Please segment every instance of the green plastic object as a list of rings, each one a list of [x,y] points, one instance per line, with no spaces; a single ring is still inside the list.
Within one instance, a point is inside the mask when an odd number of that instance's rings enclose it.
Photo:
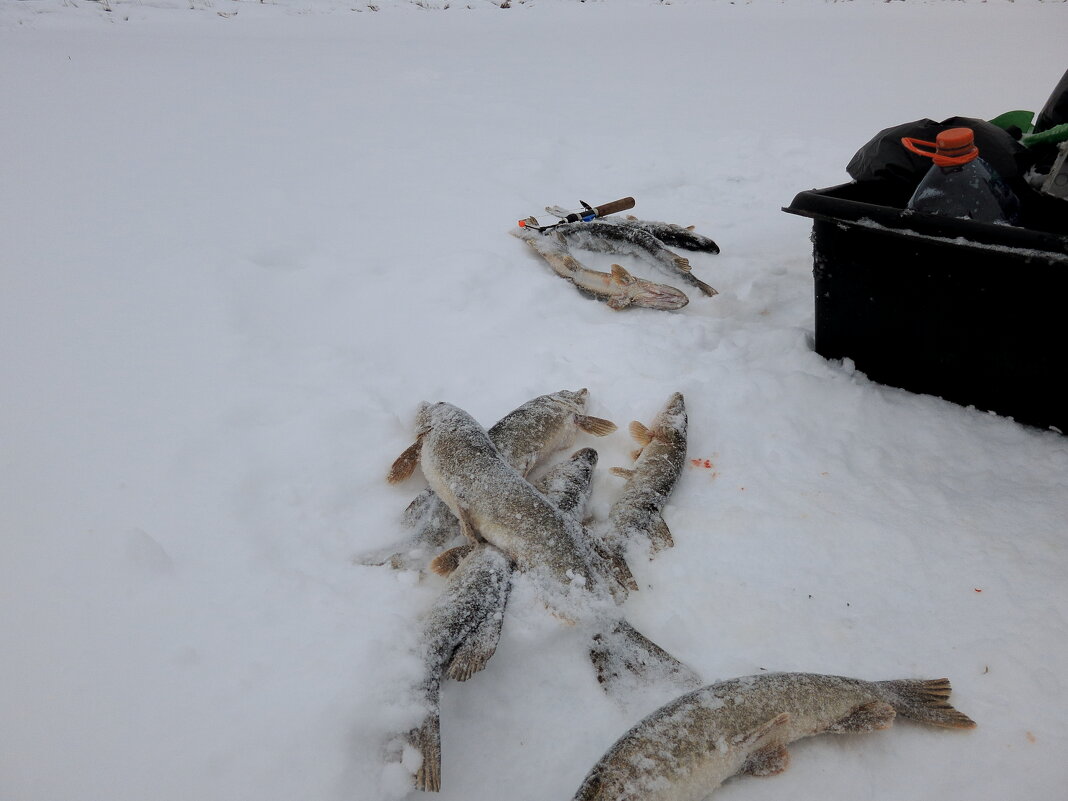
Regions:
[[[1057,144],[1061,142],[1068,141],[1068,123],[1064,123],[1052,127],[1037,133],[1033,133],[1023,136],[1021,141],[1025,146],[1030,147],[1041,144]]]
[[[1034,112],[1022,110],[1016,110],[1003,113],[992,119],[989,122],[1005,130],[1014,127],[1025,133],[1029,132],[1033,126]]]

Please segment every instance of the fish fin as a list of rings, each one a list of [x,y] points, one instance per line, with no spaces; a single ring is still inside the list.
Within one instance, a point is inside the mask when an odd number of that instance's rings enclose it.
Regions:
[[[462,506],[458,508],[458,517],[462,533],[469,543],[476,544],[485,540],[479,533],[469,509]]]
[[[694,231],[695,229],[695,225],[688,225],[690,226],[686,226],[686,230],[689,231]]]
[[[784,728],[791,723],[792,718],[790,712],[783,712],[750,730],[739,734],[733,738],[732,745],[741,748],[759,748],[783,741]]]
[[[630,220],[638,220],[638,219],[635,215],[631,215],[627,214],[629,215],[625,215],[625,219]]]
[[[500,638],[503,619],[503,614],[491,614],[486,616],[472,632],[460,643],[449,662],[446,671],[446,675],[456,681],[465,681],[484,668],[495,652]],[[507,595],[503,595],[506,601]]]
[[[609,420],[592,416],[578,415],[575,419],[578,427],[587,433],[597,436],[605,436],[615,431],[617,428],[616,424]]]
[[[431,504],[433,504],[437,497],[433,489],[427,487],[409,503],[402,515],[402,520],[408,527],[415,527],[419,522],[427,513]]]
[[[674,544],[672,535],[666,523],[661,515],[655,514],[647,532],[650,540],[650,554],[651,556],[666,548],[671,548]]]
[[[613,628],[599,632],[593,636],[589,654],[596,671],[598,680],[605,692],[615,697],[626,697],[634,688],[654,682],[665,681],[685,690],[693,690],[704,683],[698,674],[664,649],[647,638],[625,620],[620,619]]]
[[[637,461],[640,457],[644,449],[643,448],[639,448],[631,451],[629,455],[632,461]]]
[[[611,275],[614,282],[620,285],[625,286],[633,284],[636,280],[625,268],[618,264],[611,264]]]
[[[748,755],[739,772],[745,774],[758,777],[776,775],[786,770],[790,761],[790,754],[786,744],[778,742],[754,750]]]
[[[591,548],[599,559],[603,562],[608,572],[620,586],[629,591],[638,591],[639,587],[620,549],[610,547],[599,537],[590,534],[589,540]]]
[[[634,475],[636,471],[632,469],[617,467],[611,467],[609,472],[617,476],[628,479]]]
[[[468,645],[473,641],[467,638],[457,649],[449,663],[445,674],[453,680],[463,682],[469,679],[478,672],[484,669],[489,660],[496,651],[496,639],[491,648],[482,648]]]
[[[414,777],[414,784],[418,790],[430,792],[440,792],[441,778],[441,757],[440,722],[438,714],[433,713],[428,715],[420,727],[411,731],[408,738],[410,745],[422,755],[422,763],[417,770]]]
[[[393,463],[387,477],[388,483],[393,484],[399,483],[409,478],[413,473],[419,461],[421,445],[421,440],[417,439],[415,443],[408,447]]]
[[[889,728],[893,724],[896,714],[894,708],[888,703],[884,701],[874,701],[860,706],[829,726],[826,731],[833,734],[850,733],[865,733]]]
[[[469,542],[444,551],[436,556],[430,563],[430,569],[435,573],[442,576],[448,576],[454,571],[468,554],[477,546],[473,543]]]
[[[387,565],[396,570],[421,570],[422,562],[425,557],[422,544],[416,536],[383,548],[365,552],[355,555],[352,560],[353,564],[364,566],[382,566]]]
[[[974,728],[977,724],[967,716],[950,705],[947,700],[951,692],[949,679],[942,678],[933,680],[909,679],[874,682],[881,696],[899,715],[925,724],[948,728]]]
[[[625,295],[614,295],[606,301],[606,305],[613,310],[621,310],[632,305],[632,299]]]
[[[654,439],[654,435],[651,429],[638,421],[632,421],[628,427],[629,432],[632,438],[644,447],[651,443]]]
[[[719,294],[717,290],[708,284],[695,277],[691,273],[687,273],[687,280],[696,287],[704,294],[711,297]]]

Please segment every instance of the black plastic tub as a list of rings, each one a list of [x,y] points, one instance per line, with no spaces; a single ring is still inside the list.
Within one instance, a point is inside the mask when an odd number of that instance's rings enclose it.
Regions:
[[[854,183],[799,193],[784,211],[813,218],[815,350],[828,359],[850,358],[871,380],[1009,416],[1022,423],[1068,432],[1068,394],[1064,387],[1068,374],[1068,203],[1063,203],[1064,230],[1041,230],[979,223],[912,212],[886,203],[877,184]],[[1060,206],[1053,206],[1051,219],[1060,219]]]

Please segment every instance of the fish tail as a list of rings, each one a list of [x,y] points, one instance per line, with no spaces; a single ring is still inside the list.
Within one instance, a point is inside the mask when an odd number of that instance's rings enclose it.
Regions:
[[[977,724],[967,716],[948,703],[951,690],[950,681],[946,678],[932,680],[914,679],[893,680],[875,683],[885,700],[902,716],[925,724],[948,728],[974,728]]]
[[[437,712],[432,712],[425,719],[421,726],[409,732],[409,743],[422,755],[422,763],[417,770],[414,779],[414,784],[419,791],[436,792],[440,791],[441,779],[441,763],[440,720]]]
[[[699,675],[671,654],[641,633],[623,619],[611,628],[594,635],[589,654],[591,660],[597,672],[597,680],[609,695],[622,696],[633,686],[660,681],[669,683],[686,690],[695,689],[703,683]]]
[[[707,296],[714,296],[720,293],[716,289],[692,275],[692,273],[686,273],[686,279]]]

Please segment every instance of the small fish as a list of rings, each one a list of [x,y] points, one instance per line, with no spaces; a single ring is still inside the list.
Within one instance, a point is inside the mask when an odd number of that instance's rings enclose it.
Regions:
[[[673,538],[662,516],[663,508],[674,489],[685,464],[687,443],[687,417],[683,395],[677,392],[671,396],[649,428],[634,420],[630,426],[631,435],[643,446],[636,454],[636,462],[632,469],[612,468],[611,472],[628,480],[609,513],[610,532],[608,538],[613,547],[622,549],[628,540],[637,535],[649,538],[652,553],[673,545]]]
[[[768,673],[715,683],[680,696],[646,717],[611,746],[586,777],[572,801],[701,801],[725,780],[737,774],[765,776],[782,772],[789,765],[788,743],[814,734],[870,732],[891,727],[896,714],[933,726],[964,729],[976,726],[973,721],[947,703],[951,687],[948,679],[869,682],[851,678],[803,673]]]
[[[674,310],[687,306],[689,299],[685,294],[673,287],[652,282],[633,276],[618,264],[613,264],[610,273],[599,272],[586,267],[574,258],[555,232],[540,233],[524,228],[513,232],[515,236],[527,242],[535,252],[542,256],[557,274],[569,281],[581,292],[604,302],[614,311],[630,307],[638,307],[662,310]]]
[[[710,297],[718,294],[717,290],[692,275],[692,269],[688,259],[673,252],[658,238],[639,227],[622,225],[602,220],[578,222],[559,225],[553,229],[566,245],[596,251],[636,256],[657,265],[673,274],[678,275]]]
[[[461,559],[450,576],[442,593],[424,618],[422,644],[424,679],[416,691],[427,710],[423,723],[408,734],[408,741],[423,757],[414,779],[416,788],[426,791],[439,791],[441,779],[441,754],[439,709],[440,687],[444,676],[463,682],[483,668],[492,656],[499,640],[504,610],[511,585],[512,567],[508,558],[493,546],[484,543],[474,548]]]
[[[536,397],[512,411],[488,430],[489,437],[504,459],[524,475],[529,474],[546,456],[571,444],[580,430],[598,436],[604,436],[616,430],[616,425],[610,421],[586,414],[590,392],[584,388],[577,391],[564,390]],[[414,499],[405,511],[402,522],[415,532],[399,543],[357,556],[355,562],[365,565],[390,565],[396,569],[422,567],[430,556],[461,534],[459,523],[443,501],[428,487]],[[413,450],[396,462],[387,479],[392,483],[402,480],[414,470],[418,454]]]
[[[562,512],[506,462],[485,431],[468,413],[449,403],[424,404],[418,416],[416,444],[398,459],[398,475],[411,472],[417,461],[430,486],[460,521],[461,529],[470,542],[488,541],[506,554],[521,571],[538,576],[546,604],[566,620],[575,620],[562,606],[577,604],[573,612],[581,614],[587,604],[611,599],[620,603],[627,589],[611,575],[611,569],[590,545],[580,522]]]
[[[651,234],[666,245],[670,247],[677,247],[689,250],[718,254],[720,250],[716,242],[709,238],[695,232],[695,226],[684,227],[673,223],[645,220],[629,215],[625,217],[604,217],[604,221],[620,225],[638,228]]]

